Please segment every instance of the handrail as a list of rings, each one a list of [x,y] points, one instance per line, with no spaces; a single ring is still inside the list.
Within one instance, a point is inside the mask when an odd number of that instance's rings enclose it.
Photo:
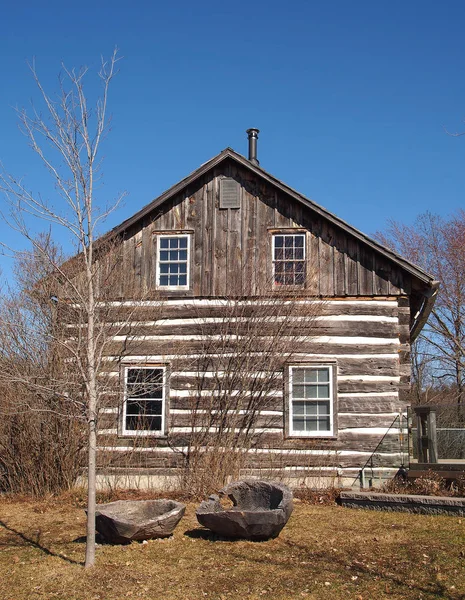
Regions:
[[[374,476],[373,471],[374,467],[373,462],[373,458],[384,441],[389,432],[393,427],[397,421],[399,421],[400,441],[401,456],[402,458],[400,468],[404,467],[403,435],[402,426],[402,413],[399,413],[394,419],[387,429],[368,459],[364,465],[359,471],[359,474],[355,478],[353,484],[354,486],[358,478],[360,481],[360,487],[364,488],[365,479],[364,472],[369,466],[372,471],[372,480]]]

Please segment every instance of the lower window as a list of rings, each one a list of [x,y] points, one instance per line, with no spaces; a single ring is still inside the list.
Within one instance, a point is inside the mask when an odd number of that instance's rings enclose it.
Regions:
[[[298,437],[329,436],[334,436],[334,400],[333,365],[303,365],[301,366],[291,366],[289,374],[289,435]]]
[[[124,435],[160,435],[165,432],[166,374],[165,367],[131,367],[124,368],[124,398],[122,430]]]

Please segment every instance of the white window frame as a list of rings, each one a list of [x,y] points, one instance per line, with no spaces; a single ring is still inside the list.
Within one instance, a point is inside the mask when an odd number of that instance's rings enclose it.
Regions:
[[[289,366],[288,391],[288,429],[290,437],[303,437],[307,438],[320,437],[335,437],[335,386],[334,377],[336,365],[332,364],[308,363],[302,363]],[[293,430],[293,423],[294,412],[293,407],[293,372],[300,369],[328,369],[329,381],[329,399],[314,399],[316,401],[329,401],[329,412],[330,426],[329,430],[311,431]],[[302,399],[294,399],[299,402]],[[308,399],[311,403],[312,399]]]
[[[191,243],[191,235],[187,233],[174,233],[172,234],[159,234],[157,237],[157,248],[156,271],[156,287],[161,290],[186,290],[190,288],[190,277],[191,249],[190,251]],[[161,275],[165,275],[160,272],[160,263],[161,241],[163,239],[171,239],[174,238],[187,238],[187,258],[186,262],[187,270],[186,285],[161,285],[160,282]],[[176,261],[178,264],[185,261]]]
[[[167,370],[166,366],[160,365],[147,365],[127,364],[123,367],[124,383],[124,392],[122,412],[121,434],[125,436],[132,436],[136,437],[141,436],[151,436],[160,437],[166,435],[166,417],[167,395]],[[140,430],[126,429],[127,405],[127,401],[130,397],[128,394],[128,383],[127,385],[128,371],[131,369],[145,370],[152,369],[161,370],[163,374],[162,379],[162,393],[161,426],[161,430]]]
[[[272,269],[273,283],[274,287],[282,288],[283,287],[290,287],[301,288],[305,286],[307,274],[306,272],[307,268],[306,261],[307,249],[306,251],[307,241],[306,233],[301,231],[299,232],[292,232],[285,231],[281,232],[274,232],[272,236]],[[276,247],[275,242],[277,236],[286,237],[303,237],[304,244],[303,245],[303,259],[276,259],[275,254]],[[289,284],[283,283],[281,284],[276,281],[276,264],[284,262],[302,262],[304,266],[303,281],[300,283],[295,283]]]

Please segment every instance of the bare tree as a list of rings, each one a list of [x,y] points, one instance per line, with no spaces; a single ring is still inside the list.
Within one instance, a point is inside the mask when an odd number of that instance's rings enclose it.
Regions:
[[[429,320],[422,332],[420,339],[417,343],[416,359],[417,373],[422,375],[421,387],[427,382],[424,378],[428,372],[428,387],[452,383],[455,387],[457,404],[461,407],[464,402],[465,378],[465,211],[461,210],[448,219],[428,213],[419,216],[411,227],[392,221],[386,232],[376,234],[380,241],[435,275],[441,284],[440,292]]]
[[[31,70],[44,110],[44,117],[38,108],[18,111],[20,124],[29,144],[51,176],[56,194],[50,199],[39,193],[30,192],[22,180],[4,171],[0,177],[0,186],[11,207],[9,223],[30,245],[46,266],[46,272],[52,273],[59,302],[56,326],[61,331],[52,333],[44,341],[48,351],[60,354],[65,362],[73,362],[74,380],[68,380],[67,398],[75,405],[81,406],[87,425],[87,469],[88,481],[86,567],[93,566],[95,558],[96,448],[96,423],[103,382],[100,376],[108,321],[99,308],[99,294],[106,284],[101,278],[111,278],[114,268],[110,265],[102,269],[102,261],[112,254],[102,243],[96,244],[99,225],[117,206],[121,198],[105,205],[99,201],[96,185],[101,174],[100,149],[108,128],[107,107],[109,88],[115,74],[118,58],[116,49],[109,61],[103,60],[98,74],[103,89],[93,112],[89,106],[84,87],[84,81],[89,69],[71,70],[64,69],[60,82],[60,93],[56,98],[45,91],[33,64]],[[63,264],[47,245],[38,243],[34,231],[38,220],[48,223],[54,237],[62,229],[69,244],[73,244],[78,255]],[[41,385],[51,387],[44,373],[40,383],[32,378],[23,378],[26,384],[36,391]],[[64,332],[65,322],[73,324],[75,329],[71,335]],[[29,323],[30,329],[34,330],[34,323]]]

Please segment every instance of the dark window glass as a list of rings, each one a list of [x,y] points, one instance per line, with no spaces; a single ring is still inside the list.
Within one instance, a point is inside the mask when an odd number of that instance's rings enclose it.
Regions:
[[[164,373],[162,368],[128,368],[126,372],[126,409],[125,428],[129,431],[161,431],[162,427],[162,422],[164,391]]]

